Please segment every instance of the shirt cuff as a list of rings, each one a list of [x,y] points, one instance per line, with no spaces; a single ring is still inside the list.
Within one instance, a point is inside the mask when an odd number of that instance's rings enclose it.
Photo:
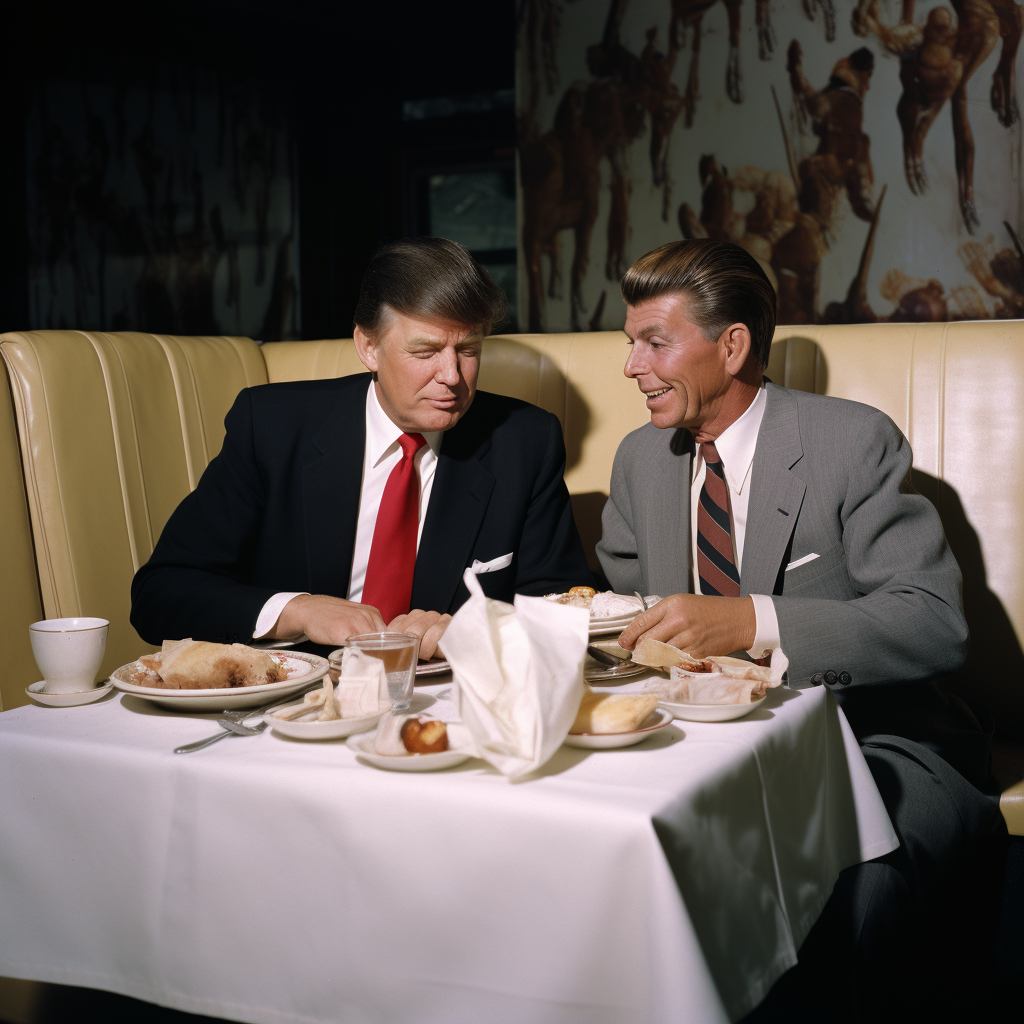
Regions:
[[[274,595],[265,603],[259,614],[253,633],[253,639],[261,639],[273,630],[284,608],[293,598],[308,592],[283,592]]]
[[[747,653],[752,659],[757,660],[770,655],[773,650],[781,646],[781,642],[777,615],[772,598],[765,595],[749,595],[754,605],[755,621],[755,637],[754,642]]]

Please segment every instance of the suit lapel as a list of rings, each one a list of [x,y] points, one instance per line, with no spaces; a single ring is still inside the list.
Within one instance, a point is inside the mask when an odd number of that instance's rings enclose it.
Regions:
[[[348,588],[357,522],[365,444],[366,391],[370,380],[369,373],[346,379],[336,402],[311,443],[322,455],[303,466],[302,477],[304,520],[311,592],[345,596]]]
[[[446,611],[451,605],[474,547],[496,479],[479,459],[491,445],[488,436],[475,452],[465,442],[472,443],[472,426],[467,431],[464,420],[443,438],[415,568],[411,607]]]
[[[791,472],[792,467],[803,457],[796,400],[784,389],[768,382],[767,402],[759,432],[754,456],[741,573],[741,594],[773,594],[795,526],[806,488],[805,482]]]
[[[648,566],[644,585],[645,593],[665,596],[676,593],[686,593],[690,586],[689,560],[690,556],[690,480],[694,447],[692,436],[685,430],[669,431],[659,455],[659,466],[649,500],[647,551],[640,563]]]

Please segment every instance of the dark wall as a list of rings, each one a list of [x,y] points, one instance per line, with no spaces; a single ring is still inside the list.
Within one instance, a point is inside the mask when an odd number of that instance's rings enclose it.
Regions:
[[[296,196],[298,239],[293,291],[300,337],[323,337],[349,335],[359,280],[368,256],[381,241],[413,231],[402,196],[409,154],[434,146],[461,147],[512,143],[514,136],[510,114],[449,118],[431,126],[402,122],[402,105],[407,99],[508,90],[514,83],[514,0],[488,4],[457,0],[442,5],[277,3],[266,0],[206,0],[154,8],[102,0],[96,4],[41,3],[16,13],[11,23],[0,112],[6,154],[0,164],[0,331],[50,326],[31,322],[29,295],[30,248],[25,205],[33,196],[26,165],[26,116],[35,116],[40,89],[51,82],[146,81],[159,72],[167,82],[218,83],[234,95],[258,97],[283,111],[294,156],[291,172]],[[103,322],[66,324],[81,328],[163,330],[151,311],[140,305],[136,322],[113,322],[113,309],[104,309]]]

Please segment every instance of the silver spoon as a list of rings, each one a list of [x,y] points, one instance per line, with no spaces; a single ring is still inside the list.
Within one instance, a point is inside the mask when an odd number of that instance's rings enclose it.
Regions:
[[[592,645],[588,645],[586,651],[593,659],[599,663],[607,666],[616,667],[622,664],[625,659],[614,656]]]
[[[252,727],[246,726],[234,721],[222,717],[218,722],[222,727],[222,731],[204,739],[175,748],[174,753],[179,754],[191,752],[207,746],[230,735],[252,736],[260,734],[266,728],[267,723],[263,721]]]
[[[638,591],[634,591],[634,595],[637,597],[641,604],[643,611],[645,612],[649,610],[648,605],[645,599]]]

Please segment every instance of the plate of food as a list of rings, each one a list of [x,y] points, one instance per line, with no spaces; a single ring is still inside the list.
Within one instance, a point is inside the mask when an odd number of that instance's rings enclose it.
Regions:
[[[375,730],[349,736],[346,742],[348,747],[363,760],[376,767],[393,771],[417,772],[442,770],[462,763],[473,756],[469,734],[462,725],[441,722],[423,715],[409,714],[388,714],[382,718]]]
[[[572,587],[568,592],[545,595],[546,599],[556,603],[587,608],[590,612],[590,637],[622,630],[643,610],[640,600],[635,596],[618,594],[611,592],[595,592],[590,586]],[[656,603],[660,598],[653,595],[647,598],[648,604]]]
[[[166,641],[161,651],[151,655],[145,655],[111,673],[111,682],[120,691],[142,697],[159,705],[177,710],[212,711],[259,706],[279,697],[283,698],[322,678],[329,668],[326,659],[306,652],[257,650],[238,643],[230,645],[188,641]]]
[[[672,717],[682,720],[698,722],[721,722],[739,719],[752,712],[765,701],[766,695],[745,703],[700,703],[688,701],[675,702],[659,700],[658,707],[670,713]]]
[[[588,652],[584,662],[584,677],[587,682],[599,682],[603,684],[609,684],[627,680],[647,671],[646,666],[631,662],[631,652],[619,647],[616,640],[594,640],[591,646],[616,659],[617,664],[608,665],[598,661]]]
[[[575,720],[565,740],[566,745],[587,749],[613,749],[635,745],[669,725],[673,718],[671,713],[659,708],[657,697],[643,694],[607,694],[588,690],[584,696]]]
[[[299,703],[276,709],[264,715],[264,720],[274,732],[291,739],[307,741],[320,741],[341,739],[373,728],[386,711],[381,711],[361,717],[320,720],[322,713],[322,704],[312,706],[307,703]]]

